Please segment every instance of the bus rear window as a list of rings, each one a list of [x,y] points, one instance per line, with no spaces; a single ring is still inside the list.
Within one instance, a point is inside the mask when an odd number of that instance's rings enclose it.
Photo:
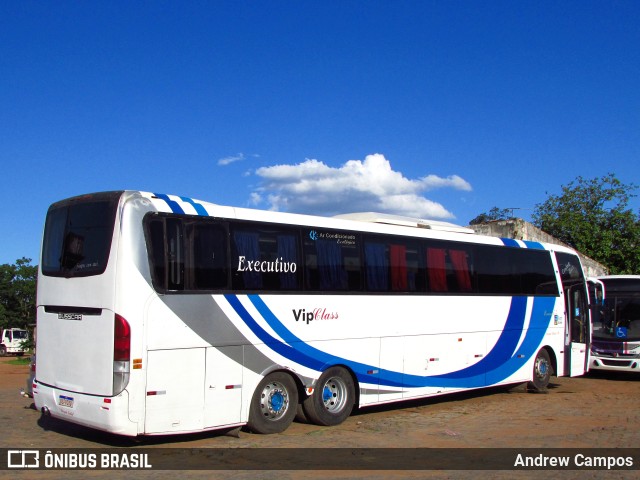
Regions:
[[[67,277],[97,275],[103,273],[107,265],[113,232],[117,205],[121,191],[73,198],[59,202],[51,206],[48,212],[45,225],[41,265],[43,274],[50,276],[63,276]]]

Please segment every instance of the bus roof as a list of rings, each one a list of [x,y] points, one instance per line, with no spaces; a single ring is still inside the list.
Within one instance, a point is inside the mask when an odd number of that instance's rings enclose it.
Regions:
[[[416,218],[391,214],[372,212],[359,212],[353,213],[337,215],[332,218],[344,219],[372,223],[378,223],[401,226],[407,226],[417,228],[422,228],[441,231],[455,232],[460,233],[475,234],[475,230],[457,225],[448,222]]]
[[[227,206],[181,196],[128,190],[126,193],[150,199],[160,211],[169,211],[199,215],[204,215],[250,221],[265,221],[293,225],[317,226],[321,228],[338,228],[381,233],[400,233],[392,227],[403,227],[414,230],[410,236],[446,239],[476,243],[500,245],[521,241],[477,234],[473,229],[442,221],[423,219],[383,213],[369,212],[351,213],[325,217],[313,215],[284,212],[258,210],[250,208]],[[577,254],[574,250],[565,246],[540,242],[532,242],[522,241],[522,244],[534,244],[547,250]]]

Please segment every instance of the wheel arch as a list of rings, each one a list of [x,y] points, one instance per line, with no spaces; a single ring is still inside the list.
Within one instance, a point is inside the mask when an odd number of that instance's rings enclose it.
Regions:
[[[545,350],[549,356],[552,368],[551,376],[557,376],[558,372],[558,365],[557,356],[555,351],[552,347],[548,345],[544,345],[540,350]]]

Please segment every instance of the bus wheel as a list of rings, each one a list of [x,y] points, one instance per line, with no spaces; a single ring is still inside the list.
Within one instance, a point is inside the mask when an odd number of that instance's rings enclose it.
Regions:
[[[355,387],[353,379],[349,373],[343,368],[339,367],[331,367],[322,374],[318,381],[314,393],[303,401],[303,409],[306,416],[310,421],[316,424],[326,426],[332,426],[340,424],[351,414],[355,401]]]
[[[534,363],[532,379],[528,385],[529,389],[538,392],[545,392],[550,381],[552,370],[552,366],[548,352],[544,349],[541,349],[536,356]]]
[[[255,433],[264,434],[280,433],[287,429],[295,417],[298,401],[298,393],[296,385],[291,376],[283,372],[275,372],[266,376],[259,384],[252,398],[249,413],[248,428]]]

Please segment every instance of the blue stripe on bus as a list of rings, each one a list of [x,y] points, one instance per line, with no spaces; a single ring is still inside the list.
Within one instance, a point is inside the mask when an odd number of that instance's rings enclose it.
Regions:
[[[432,386],[458,388],[469,388],[485,386],[499,382],[509,377],[524,365],[536,352],[540,345],[549,322],[548,312],[552,311],[555,298],[534,298],[531,318],[526,337],[516,352],[521,335],[526,313],[527,297],[513,297],[506,324],[502,333],[495,346],[481,361],[467,368],[446,374],[433,376],[425,376],[411,375],[379,368],[332,355],[317,349],[303,342],[286,328],[277,318],[258,295],[247,296],[269,325],[287,344],[280,341],[269,334],[257,323],[235,295],[224,295],[235,310],[258,338],[273,350],[288,359],[306,367],[319,371],[330,365],[343,364],[353,371],[360,382],[387,386],[411,388]],[[371,375],[372,370],[378,370],[378,375]]]
[[[467,378],[484,376],[485,373],[494,366],[501,365],[514,355],[516,347],[522,333],[526,312],[527,297],[513,297],[506,323],[498,340],[492,350],[480,361],[473,365],[461,370],[438,376],[435,378]]]
[[[531,358],[536,355],[541,345],[548,328],[555,303],[555,297],[543,297],[534,299],[530,321],[525,339],[514,356],[507,360],[502,366],[495,370],[487,373],[487,384],[494,384],[504,379],[520,368]]]
[[[520,245],[516,240],[508,238],[500,238],[504,245],[510,247],[520,247]]]
[[[258,296],[249,296],[249,298],[270,326],[280,337],[297,350],[316,358],[321,358],[325,365],[344,364],[353,370],[360,382],[377,383],[388,386],[420,387],[433,386],[446,386],[471,387],[484,385],[484,369],[478,364],[463,370],[440,376],[418,376],[382,369],[375,366],[362,364],[339,357],[327,354],[312,347],[303,342],[289,331],[275,316]],[[510,331],[523,323],[524,309],[512,306],[505,329]],[[496,346],[498,351],[514,349],[519,337],[508,339],[509,335],[503,335]],[[378,370],[378,376],[374,377],[367,373],[372,370]],[[505,341],[512,343],[511,347],[505,345]],[[486,358],[478,363],[487,364]],[[523,321],[518,321],[519,317]]]
[[[322,370],[325,365],[324,361],[317,359],[324,353],[318,350],[315,356],[310,357],[301,353],[293,347],[282,342],[271,335],[258,325],[255,320],[242,304],[236,295],[226,294],[225,297],[229,303],[246,324],[258,338],[276,352],[286,358],[315,370]]]
[[[543,311],[550,311],[556,299],[534,299],[533,312],[537,317],[531,320],[527,336],[518,350],[515,349],[520,339],[525,321],[527,297],[513,297],[506,324],[501,335],[493,349],[479,362],[469,367],[442,375],[426,376],[411,375],[382,369],[378,369],[379,373],[378,382],[382,385],[412,387],[424,387],[433,386],[457,388],[466,388],[479,387],[498,382],[505,379],[522,367],[534,352],[522,352],[525,346],[539,347],[549,321],[544,318]],[[318,350],[304,343],[283,326],[258,296],[253,295],[249,298],[276,333],[295,349],[304,352],[310,356],[315,356]],[[320,352],[323,356],[322,360],[329,364],[343,363],[353,369],[360,381],[364,381],[361,374],[378,368],[373,366],[358,364],[338,357],[328,356],[324,352]],[[492,379],[489,384],[486,377],[491,374]]]
[[[526,248],[531,249],[541,250],[545,250],[544,246],[540,242],[530,241],[523,241]],[[504,245],[510,247],[515,247],[522,248],[518,241],[514,239],[506,238],[500,238]]]
[[[203,216],[208,216],[208,214],[204,207],[200,204],[196,202],[192,199],[187,197],[180,197],[182,201],[183,201],[192,205],[196,211],[198,215]]]
[[[166,194],[160,194],[154,193],[155,197],[164,201],[165,201],[173,213],[179,214],[183,214],[185,213],[181,206],[175,201],[170,199]]]

